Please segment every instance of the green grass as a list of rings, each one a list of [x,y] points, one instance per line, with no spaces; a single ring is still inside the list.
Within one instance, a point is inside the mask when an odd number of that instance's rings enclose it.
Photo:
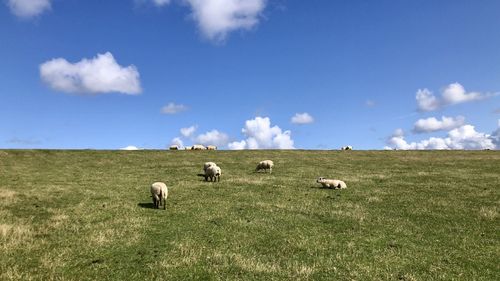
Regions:
[[[26,151],[0,150],[0,280],[453,280],[497,280],[500,275],[500,227],[498,214],[500,199],[500,151],[431,151],[417,152],[391,151],[66,151]],[[166,211],[153,209],[148,186],[155,181],[166,182],[170,190]],[[223,174],[219,183],[208,183],[198,176],[205,161],[214,161],[222,167]],[[314,180],[320,176],[342,179],[349,185],[346,190],[322,189]],[[266,159],[274,160],[273,174],[254,173],[257,162]]]

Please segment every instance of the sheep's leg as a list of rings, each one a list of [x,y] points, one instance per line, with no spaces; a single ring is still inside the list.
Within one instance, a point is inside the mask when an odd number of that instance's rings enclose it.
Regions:
[[[166,210],[166,198],[163,198],[163,209]]]
[[[272,172],[272,167],[270,167],[270,170],[269,168],[270,171],[270,175]]]
[[[154,208],[157,208],[157,201],[155,197],[153,195],[153,200]]]

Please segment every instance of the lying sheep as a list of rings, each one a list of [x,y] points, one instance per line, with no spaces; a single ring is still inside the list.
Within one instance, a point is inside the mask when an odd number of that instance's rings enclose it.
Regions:
[[[331,188],[336,189],[336,188],[343,189],[347,188],[347,186],[344,181],[339,180],[335,179],[326,179],[322,177],[319,177],[316,182],[319,183],[321,183],[323,187],[327,188]]]
[[[208,181],[208,178],[210,178],[210,181],[219,181],[220,183],[221,169],[221,168],[215,165],[211,165],[213,166],[210,166],[206,169],[204,177],[205,177],[205,181]]]
[[[269,169],[270,173],[272,173],[272,168],[274,165],[273,161],[269,160],[265,160],[260,162],[259,162],[256,168],[256,170],[257,172],[261,170],[267,171],[265,170]]]
[[[207,169],[207,168],[211,166],[217,166],[216,163],[212,162],[207,162],[205,164],[204,162],[204,167],[203,169],[205,173]]]
[[[168,196],[168,189],[165,183],[161,182],[156,182],[151,185],[151,186],[150,190],[152,195],[153,200],[154,208],[158,209],[161,204],[162,199],[163,201],[163,205],[164,211],[166,208],[166,200]]]

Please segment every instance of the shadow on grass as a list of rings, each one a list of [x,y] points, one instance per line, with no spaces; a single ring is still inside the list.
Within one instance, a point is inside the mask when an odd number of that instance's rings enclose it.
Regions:
[[[324,187],[320,185],[321,186],[310,186],[311,189],[317,189],[326,190],[339,191],[342,189],[338,188],[334,188]]]
[[[151,202],[147,203],[138,203],[137,205],[142,208],[145,208],[154,209],[154,204]]]

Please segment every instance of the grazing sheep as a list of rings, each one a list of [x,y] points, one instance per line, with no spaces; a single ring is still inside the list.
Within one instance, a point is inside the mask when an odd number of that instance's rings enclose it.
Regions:
[[[221,169],[221,168],[217,166],[211,165],[213,166],[210,166],[206,169],[204,177],[207,182],[209,177],[210,179],[210,181],[219,181],[220,183]]]
[[[322,177],[319,177],[316,182],[319,183],[321,183],[323,187],[331,188],[336,189],[336,188],[343,189],[347,188],[347,185],[343,181],[335,179],[326,179]]]
[[[168,148],[171,150],[179,150],[179,147],[176,145],[172,145]]]
[[[165,183],[161,182],[156,182],[151,185],[151,186],[150,190],[152,195],[153,200],[154,208],[158,209],[161,204],[162,199],[163,201],[163,205],[164,211],[166,208],[166,200],[168,196],[168,189]]]
[[[196,145],[193,145],[191,150],[204,150],[206,149],[205,146],[198,144],[194,144]]]
[[[205,164],[204,162],[204,166],[203,169],[205,173],[207,169],[207,168],[211,166],[217,166],[216,163],[212,162],[206,162]]]
[[[256,171],[264,170],[265,172],[268,168],[271,174],[272,172],[272,168],[274,165],[273,161],[269,160],[266,160],[259,162],[256,168]]]
[[[341,150],[351,150],[354,148],[351,146],[345,146],[341,147]]]
[[[211,145],[210,145],[205,148],[208,150],[217,150],[217,146]]]

